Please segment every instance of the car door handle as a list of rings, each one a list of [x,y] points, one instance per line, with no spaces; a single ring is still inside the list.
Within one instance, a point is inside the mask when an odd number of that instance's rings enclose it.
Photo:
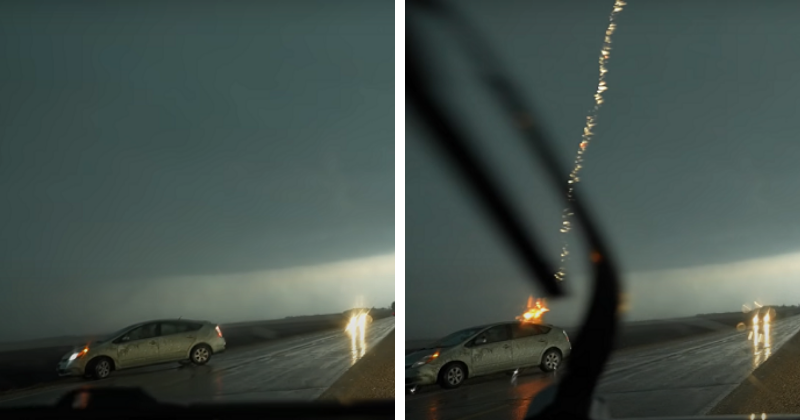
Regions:
[[[507,344],[502,347],[506,349],[510,348],[510,345]]]
[[[152,345],[156,345],[157,344],[155,340],[154,340],[150,341],[151,346]]]
[[[544,339],[541,339],[537,341],[541,342],[546,342],[546,340]]]

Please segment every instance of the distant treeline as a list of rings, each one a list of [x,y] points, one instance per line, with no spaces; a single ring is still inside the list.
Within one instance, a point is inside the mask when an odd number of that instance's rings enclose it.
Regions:
[[[371,315],[373,319],[379,319],[391,316],[394,311],[394,309],[390,307],[388,308],[376,308],[351,308],[344,311],[343,310],[342,315],[346,317],[352,316],[351,315],[356,312],[367,312]],[[336,314],[317,314],[315,315],[287,316],[283,319],[291,319],[296,320],[304,318],[324,317],[328,317]],[[392,306],[395,305],[393,301]]]
[[[800,305],[766,305],[762,308],[753,308],[750,312],[754,311],[758,309],[766,309],[771,308],[775,310],[779,314],[787,314],[796,313],[800,314]],[[745,316],[748,312],[740,311],[742,312],[716,313],[706,313],[695,315],[701,317],[705,317],[719,315],[726,315],[736,313],[741,313]]]
[[[317,314],[315,315],[309,315],[291,316],[287,316],[283,319],[296,319],[294,320],[305,318],[314,318],[329,317],[336,314]]]
[[[376,308],[352,308],[347,310],[342,313],[344,317],[349,317],[353,314],[359,312],[368,312],[374,320],[385,318],[391,316],[394,311],[390,308]]]
[[[755,309],[754,309],[749,312],[739,311],[740,312],[698,314],[697,317],[700,317],[725,324],[734,326],[741,322],[749,325],[749,321],[755,313]],[[769,305],[762,308],[756,308],[762,311],[772,309],[776,318],[785,318],[800,315],[800,306],[796,305]]]

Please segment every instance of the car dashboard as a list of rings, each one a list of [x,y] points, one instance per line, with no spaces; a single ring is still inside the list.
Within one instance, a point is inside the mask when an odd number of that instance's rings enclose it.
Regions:
[[[70,418],[93,419],[159,419],[163,418],[178,419],[241,419],[245,418],[296,419],[314,419],[323,418],[371,420],[395,418],[395,404],[393,400],[345,404],[333,402],[242,403],[220,404],[202,403],[186,405],[163,403],[157,401],[139,388],[85,388],[72,391],[63,397],[54,406],[8,408],[0,410],[0,419],[59,419]]]

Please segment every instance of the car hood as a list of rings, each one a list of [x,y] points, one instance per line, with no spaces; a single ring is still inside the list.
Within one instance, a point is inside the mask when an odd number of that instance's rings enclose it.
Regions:
[[[74,346],[74,347],[65,353],[64,354],[62,357],[62,358],[66,358],[77,352],[81,351],[84,346]]]
[[[98,340],[96,341],[91,341],[87,343],[73,346],[73,348],[66,353],[65,356],[69,356],[76,352],[79,352],[88,346],[90,350],[99,350],[108,346],[108,341]]]
[[[412,364],[420,360],[425,357],[430,355],[434,353],[437,349],[433,348],[427,348],[423,349],[420,349],[409,354],[405,358],[405,364],[406,368],[410,368]]]

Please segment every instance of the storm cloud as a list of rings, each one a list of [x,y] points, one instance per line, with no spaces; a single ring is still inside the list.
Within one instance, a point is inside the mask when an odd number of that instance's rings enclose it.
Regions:
[[[340,2],[192,2],[99,3],[95,2],[8,2],[0,6],[1,52],[5,68],[0,76],[0,259],[0,315],[20,319],[4,339],[95,328],[99,317],[116,324],[190,312],[196,317],[233,320],[335,312],[349,308],[360,294],[368,305],[386,307],[394,300],[394,58],[393,4],[355,0]]]
[[[792,257],[800,250],[800,201],[792,191],[793,180],[799,177],[795,109],[798,95],[794,39],[800,36],[800,29],[788,19],[799,5],[775,1],[769,9],[754,8],[749,2],[695,2],[631,2],[619,18],[606,79],[609,87],[584,163],[579,190],[614,251],[632,304],[626,319],[648,319],[740,310],[742,304],[761,299],[763,304],[796,304],[800,299]],[[511,319],[522,311],[528,294],[540,295],[463,183],[427,143],[427,134],[411,111],[407,123],[407,266],[408,338],[429,338],[468,325]],[[564,180],[571,168],[597,83],[599,54],[612,3],[582,1],[580,5],[511,1],[498,3],[456,2],[489,38],[507,64],[521,94],[531,98],[565,169]],[[431,63],[439,63],[437,87],[448,94],[452,108],[526,218],[529,231],[537,235],[555,267],[560,250],[561,201],[557,191],[546,180],[540,164],[527,153],[508,118],[479,84],[466,59],[458,57],[456,45],[432,25],[426,26]],[[579,258],[584,251],[579,228],[569,238],[574,253],[566,285],[573,297],[554,302],[547,320],[570,327],[580,321],[587,296],[587,269]]]

